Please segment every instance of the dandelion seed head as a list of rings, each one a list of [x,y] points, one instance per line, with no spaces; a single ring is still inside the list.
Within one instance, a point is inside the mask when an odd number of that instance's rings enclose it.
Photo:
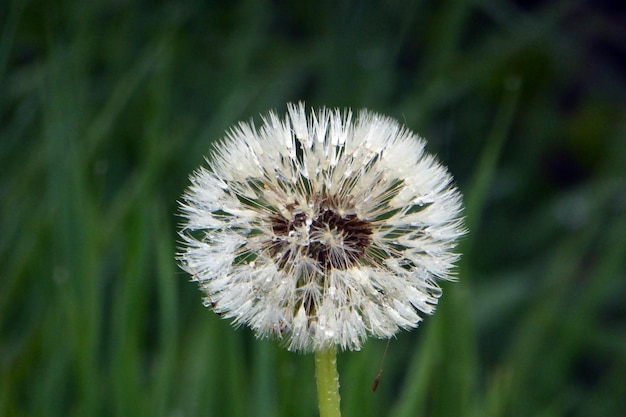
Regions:
[[[284,120],[272,113],[264,117],[258,130],[250,123],[241,123],[228,132],[208,160],[209,169],[203,167],[193,173],[180,205],[184,222],[181,232],[182,244],[178,259],[182,268],[190,274],[205,294],[205,304],[237,326],[246,324],[260,337],[273,337],[280,340],[291,350],[305,352],[317,351],[336,345],[342,349],[359,350],[367,337],[390,338],[400,330],[416,328],[424,315],[433,313],[441,292],[436,281],[451,278],[451,269],[459,255],[454,252],[457,240],[463,233],[461,193],[454,187],[450,174],[433,156],[425,152],[425,141],[389,118],[365,111],[354,118],[351,111],[322,109],[307,116],[303,104],[290,104]]]

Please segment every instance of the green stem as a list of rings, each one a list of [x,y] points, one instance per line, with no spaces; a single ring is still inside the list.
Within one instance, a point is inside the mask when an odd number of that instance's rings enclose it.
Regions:
[[[336,348],[334,347],[324,351],[319,351],[315,353],[315,361],[318,398],[320,413],[320,417],[340,417],[339,376],[337,370]]]

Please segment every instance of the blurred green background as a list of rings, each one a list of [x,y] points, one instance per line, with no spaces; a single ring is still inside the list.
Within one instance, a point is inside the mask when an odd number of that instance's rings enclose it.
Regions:
[[[3,0],[0,9],[0,416],[316,416],[317,410],[312,356],[289,354],[272,341],[257,341],[245,327],[236,330],[201,305],[201,294],[174,262],[177,242],[177,200],[213,142],[231,125],[274,109],[283,114],[289,101],[305,100],[311,106],[366,108],[393,116],[429,140],[428,149],[449,166],[465,196],[469,236],[463,241],[458,283],[446,283],[438,312],[414,332],[404,332],[391,342],[378,392],[370,392],[386,343],[371,339],[361,352],[345,352],[339,356],[343,416],[620,416],[626,409],[626,13],[620,1],[308,1],[179,1],[99,0],[85,1]]]

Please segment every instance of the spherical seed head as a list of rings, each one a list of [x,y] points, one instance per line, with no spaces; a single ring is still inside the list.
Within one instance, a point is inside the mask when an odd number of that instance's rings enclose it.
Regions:
[[[277,337],[291,350],[305,352],[317,351],[336,345],[343,349],[359,350],[367,337],[389,338],[401,329],[415,328],[421,320],[420,313],[432,314],[441,292],[436,280],[450,278],[450,271],[458,256],[453,250],[464,231],[461,218],[462,198],[446,169],[431,155],[424,152],[425,142],[392,119],[364,111],[354,121],[351,112],[323,109],[306,117],[304,104],[288,105],[288,113],[282,121],[274,112],[263,118],[263,125],[257,131],[252,124],[239,123],[215,149],[209,161],[210,169],[202,168],[195,172],[180,204],[185,222],[180,233],[183,240],[178,261],[206,293],[205,304],[236,325],[246,324],[260,337]]]

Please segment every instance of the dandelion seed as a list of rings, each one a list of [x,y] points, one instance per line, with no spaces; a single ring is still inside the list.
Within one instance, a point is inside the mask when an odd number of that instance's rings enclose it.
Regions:
[[[345,350],[359,350],[367,337],[390,338],[400,330],[416,328],[424,315],[433,313],[441,292],[436,281],[451,278],[450,270],[458,257],[454,250],[457,240],[464,232],[461,215],[462,198],[446,168],[424,150],[425,141],[389,118],[365,111],[353,119],[352,112],[324,109],[306,116],[303,104],[288,105],[288,113],[282,121],[274,112],[265,117],[260,128],[244,122],[234,127],[216,147],[209,161],[210,169],[202,168],[195,172],[180,204],[184,223],[180,233],[183,240],[179,261],[183,269],[190,273],[206,295],[205,304],[236,325],[247,325],[260,337],[276,337],[292,351],[311,352],[338,347]]]

